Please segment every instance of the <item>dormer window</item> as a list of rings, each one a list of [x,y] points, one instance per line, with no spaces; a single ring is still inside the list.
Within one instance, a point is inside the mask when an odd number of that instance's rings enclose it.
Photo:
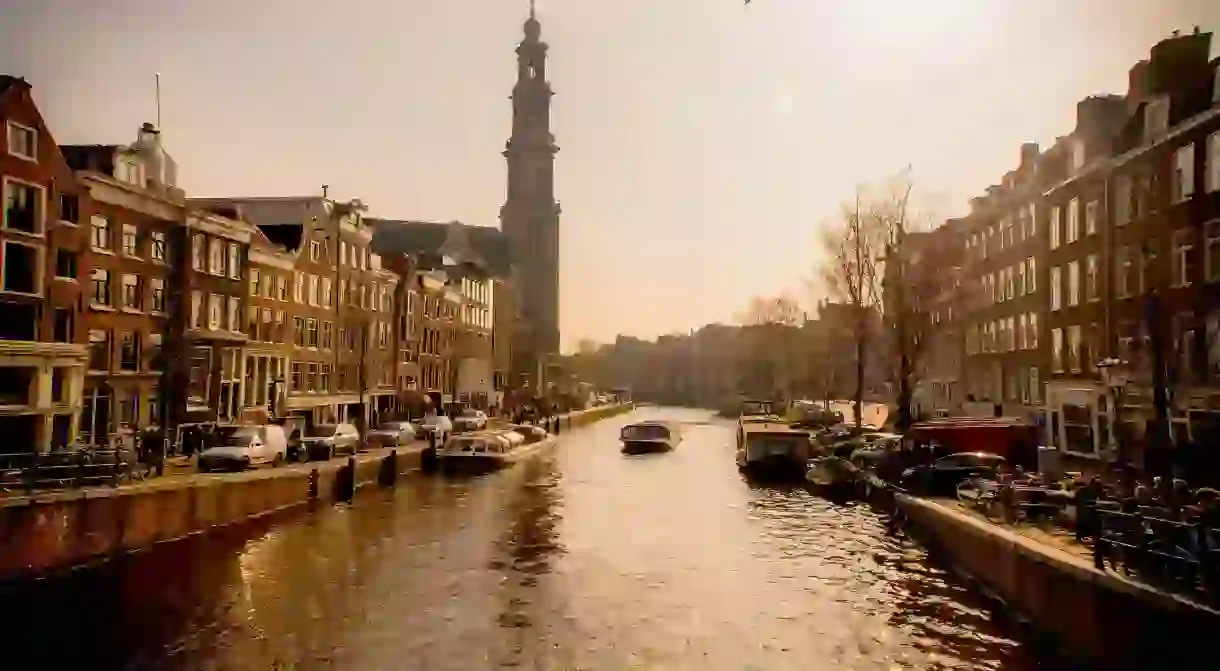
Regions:
[[[144,172],[142,163],[136,159],[131,157],[123,157],[116,162],[115,169],[115,178],[125,183],[137,186],[144,186]]]
[[[1162,97],[1149,101],[1144,110],[1144,141],[1149,141],[1164,134],[1168,128],[1169,114],[1169,102],[1167,97]]]
[[[9,154],[21,158],[31,161],[37,161],[37,147],[38,133],[36,129],[11,121],[7,121],[7,145]]]

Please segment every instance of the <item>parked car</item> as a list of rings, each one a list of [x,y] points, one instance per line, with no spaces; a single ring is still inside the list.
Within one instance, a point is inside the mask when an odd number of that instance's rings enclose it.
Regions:
[[[328,460],[337,455],[348,454],[354,454],[360,450],[360,438],[357,430],[353,425],[345,423],[339,424],[320,424],[306,429],[302,436],[302,448],[308,460]]]
[[[390,421],[383,423],[375,429],[366,433],[365,440],[366,448],[371,449],[382,447],[395,447],[407,445],[415,440],[418,430],[412,423],[407,421]]]
[[[287,439],[281,426],[274,425],[219,426],[215,433],[216,444],[201,453],[198,457],[198,467],[201,472],[209,472],[219,470],[244,470],[252,466],[265,465],[278,466],[287,459]]]
[[[486,429],[488,422],[488,416],[482,411],[468,408],[463,410],[453,419],[453,427],[455,431],[476,431]]]
[[[904,471],[901,478],[903,487],[914,493],[927,496],[955,496],[957,487],[962,481],[977,477],[993,478],[1005,462],[1004,457],[986,452],[969,452],[946,455],[929,463],[909,468]]]
[[[426,438],[433,434],[436,438],[436,444],[438,447],[444,444],[453,432],[454,428],[453,422],[446,415],[437,414],[424,417],[419,424],[420,433],[421,437]]]

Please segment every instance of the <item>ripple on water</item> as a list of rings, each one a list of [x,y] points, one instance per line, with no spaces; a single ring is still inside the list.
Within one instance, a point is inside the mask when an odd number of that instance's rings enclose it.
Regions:
[[[26,617],[4,643],[15,668],[103,667],[166,669],[232,668],[469,669],[763,669],[1032,668],[1031,656],[978,603],[917,548],[888,534],[881,518],[867,507],[829,503],[800,488],[743,481],[732,463],[732,425],[693,411],[651,409],[562,435],[559,450],[510,471],[480,478],[410,478],[391,491],[362,494],[355,505],[321,509],[269,529],[257,527],[157,550],[70,586],[43,588]],[[635,460],[619,455],[616,435],[626,421],[657,415],[687,420],[685,441],[673,453]],[[72,631],[77,645],[63,646],[56,632]]]

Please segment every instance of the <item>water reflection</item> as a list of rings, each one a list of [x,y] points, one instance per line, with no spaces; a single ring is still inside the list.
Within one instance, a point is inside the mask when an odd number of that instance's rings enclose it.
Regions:
[[[828,502],[799,485],[742,480],[734,466],[731,423],[710,420],[707,413],[652,409],[561,436],[560,449],[506,472],[475,478],[412,477],[393,489],[362,494],[353,506],[326,506],[273,527],[257,526],[153,551],[73,582],[62,582],[3,600],[28,615],[3,635],[6,668],[269,669],[475,669],[505,667],[552,669],[702,669],[1033,668],[1025,647],[917,548],[887,533],[883,518],[865,506]],[[617,435],[624,422],[659,416],[686,420],[683,442],[676,451],[646,460],[622,456]]]

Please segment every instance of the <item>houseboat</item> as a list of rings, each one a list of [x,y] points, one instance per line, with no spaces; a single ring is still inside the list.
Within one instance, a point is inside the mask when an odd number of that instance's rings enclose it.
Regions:
[[[738,434],[736,461],[738,468],[744,471],[765,472],[780,475],[788,474],[804,479],[806,472],[806,464],[812,454],[812,441],[808,432],[794,428],[776,419],[755,421],[747,421],[743,418]]]
[[[453,472],[486,472],[508,467],[543,451],[554,444],[554,438],[541,428],[527,425],[514,425],[505,429],[457,435],[451,437],[437,453],[438,463],[442,470]]]
[[[676,447],[682,440],[680,429],[676,423],[660,421],[644,421],[627,425],[622,429],[620,439],[623,444],[622,450],[623,454],[638,454],[669,451]]]

